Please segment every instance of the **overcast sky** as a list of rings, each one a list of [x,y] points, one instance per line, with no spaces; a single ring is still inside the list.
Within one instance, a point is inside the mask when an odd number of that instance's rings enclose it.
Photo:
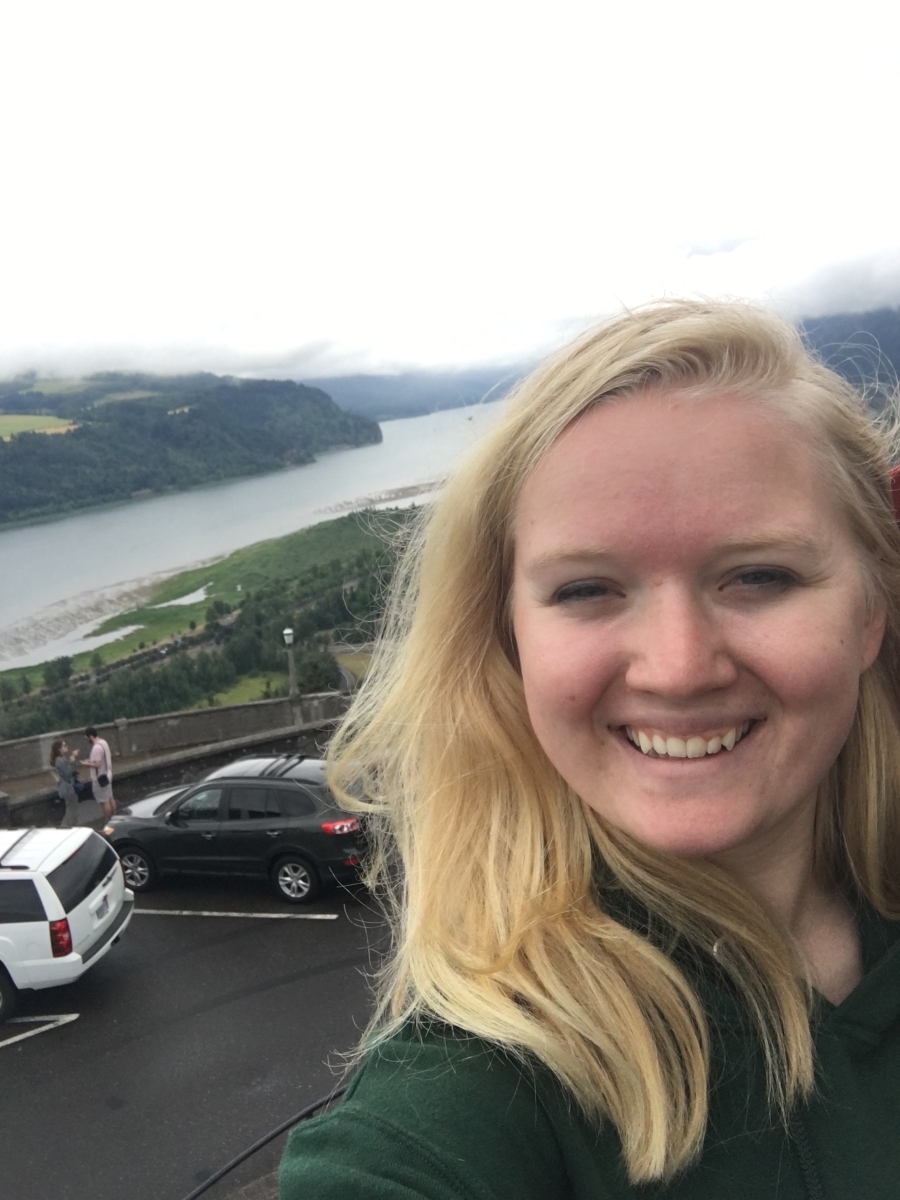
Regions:
[[[883,0],[829,6],[811,0],[579,2],[241,0],[19,1],[0,15],[2,146],[0,201],[0,375],[30,368],[61,374],[101,368],[202,369],[296,376],[522,359],[547,349],[601,314],[666,293],[759,297],[793,316],[900,303],[897,140],[900,5]]]

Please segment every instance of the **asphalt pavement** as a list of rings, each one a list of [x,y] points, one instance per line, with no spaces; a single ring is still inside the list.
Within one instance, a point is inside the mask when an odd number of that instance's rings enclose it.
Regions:
[[[0,1027],[0,1194],[4,1200],[181,1200],[225,1163],[283,1121],[335,1087],[340,1078],[341,1054],[355,1044],[371,1006],[367,977],[384,942],[384,927],[363,889],[329,892],[311,906],[292,906],[276,898],[262,880],[166,879],[159,889],[138,898],[136,915],[119,944],[75,985],[24,994],[17,1019]],[[273,1195],[284,1135],[208,1191],[204,1200],[269,1200]]]

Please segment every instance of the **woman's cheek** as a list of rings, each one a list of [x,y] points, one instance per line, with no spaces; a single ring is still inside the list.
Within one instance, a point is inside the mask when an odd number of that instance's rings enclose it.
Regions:
[[[609,667],[589,642],[572,634],[564,636],[557,632],[526,643],[525,654],[520,653],[527,702],[530,710],[541,711],[545,720],[590,716],[602,693]]]

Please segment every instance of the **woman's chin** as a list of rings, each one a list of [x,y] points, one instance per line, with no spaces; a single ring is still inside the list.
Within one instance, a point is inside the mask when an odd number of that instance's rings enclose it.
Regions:
[[[749,846],[759,834],[758,823],[748,813],[742,817],[733,811],[724,812],[712,810],[704,805],[702,811],[687,814],[682,807],[677,814],[665,813],[645,813],[636,821],[633,814],[629,814],[631,819],[615,823],[626,833],[640,843],[658,852],[675,857],[689,859],[710,858]]]

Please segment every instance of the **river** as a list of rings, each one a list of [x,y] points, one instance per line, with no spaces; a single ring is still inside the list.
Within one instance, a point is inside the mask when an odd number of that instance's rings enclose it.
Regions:
[[[380,444],[326,453],[312,464],[265,475],[137,501],[0,532],[0,670],[27,666],[61,655],[92,648],[106,640],[90,636],[101,620],[144,603],[153,585],[180,570],[220,558],[244,546],[296,531],[344,511],[401,502],[429,494],[463,453],[501,412],[501,402],[382,423],[383,440]]]

